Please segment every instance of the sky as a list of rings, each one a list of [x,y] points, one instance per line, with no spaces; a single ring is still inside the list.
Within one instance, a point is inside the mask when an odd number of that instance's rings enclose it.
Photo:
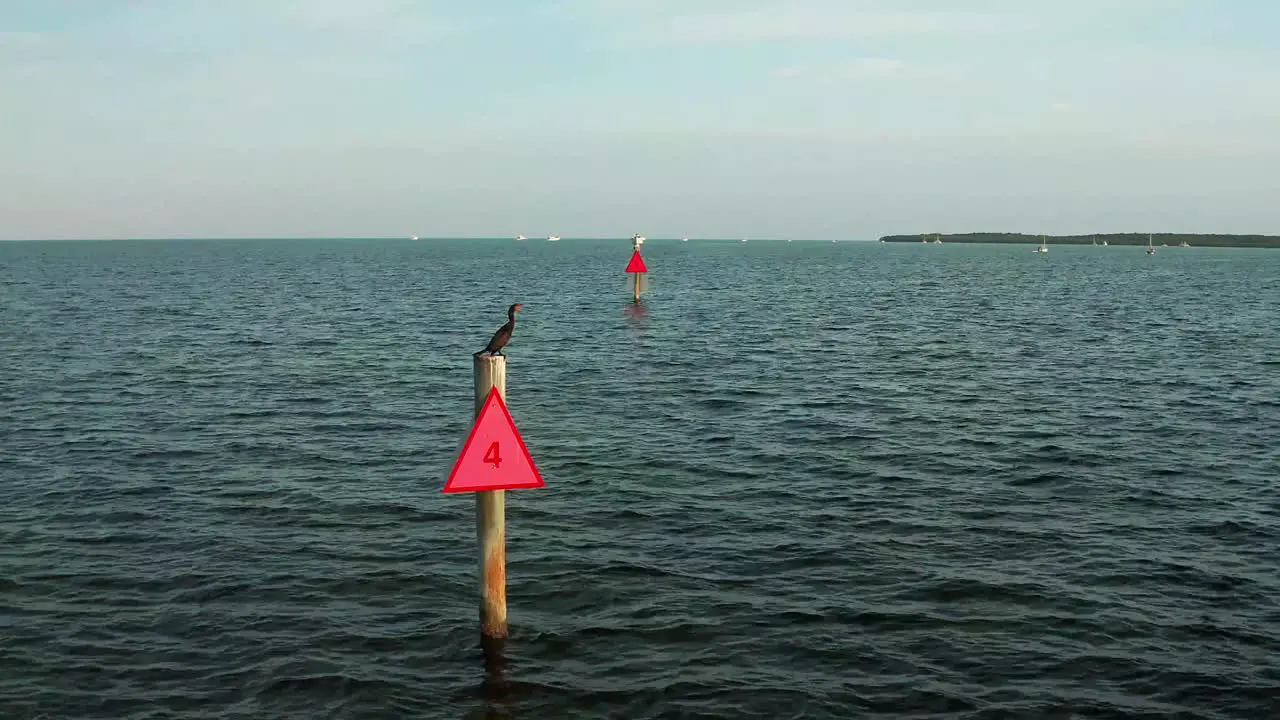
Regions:
[[[353,0],[0,0],[0,239],[163,237],[539,237],[714,237],[870,239],[893,233],[1004,231],[1039,233],[1146,232],[1280,233],[1280,4],[1272,0]]]

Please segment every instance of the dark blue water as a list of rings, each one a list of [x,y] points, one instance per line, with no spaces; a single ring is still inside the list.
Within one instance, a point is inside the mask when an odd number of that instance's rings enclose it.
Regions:
[[[1278,251],[1057,247],[1042,257],[1021,246],[648,242],[644,252],[653,276],[642,314],[628,312],[627,241],[251,241],[0,243],[0,718],[1272,718],[1280,716],[1280,259]],[[510,348],[508,402],[548,486],[508,494],[510,646],[505,676],[486,678],[477,641],[473,499],[439,493],[472,416],[471,360],[515,301],[527,305]]]

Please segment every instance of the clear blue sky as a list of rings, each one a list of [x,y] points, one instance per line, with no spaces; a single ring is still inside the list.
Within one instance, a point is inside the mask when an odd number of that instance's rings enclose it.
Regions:
[[[1143,231],[1280,232],[1280,3],[1270,0],[129,0],[0,0],[0,238],[255,236],[631,236],[872,238],[890,232],[998,230],[1038,232]]]

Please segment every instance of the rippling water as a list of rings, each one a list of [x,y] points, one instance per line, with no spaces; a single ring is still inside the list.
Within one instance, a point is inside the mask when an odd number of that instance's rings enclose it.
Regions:
[[[0,242],[0,718],[1271,718],[1280,716],[1280,259],[1278,251],[1056,247],[1043,257],[1022,246],[648,242],[644,252],[653,275],[643,314],[628,312],[627,241],[344,241]],[[527,304],[509,350],[509,404],[548,487],[508,493],[509,604],[512,632],[506,676],[486,678],[476,639],[476,551],[472,498],[439,493],[471,417],[471,359],[514,301]]]

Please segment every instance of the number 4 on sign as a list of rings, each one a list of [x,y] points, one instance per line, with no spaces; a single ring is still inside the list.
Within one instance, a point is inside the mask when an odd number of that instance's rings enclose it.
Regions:
[[[495,388],[489,394],[454,465],[443,492],[450,493],[537,488],[544,487],[544,483],[500,395]]]
[[[493,441],[490,446],[483,459],[484,462],[492,465],[494,469],[498,469],[500,467],[501,459],[499,452],[499,441]]]

